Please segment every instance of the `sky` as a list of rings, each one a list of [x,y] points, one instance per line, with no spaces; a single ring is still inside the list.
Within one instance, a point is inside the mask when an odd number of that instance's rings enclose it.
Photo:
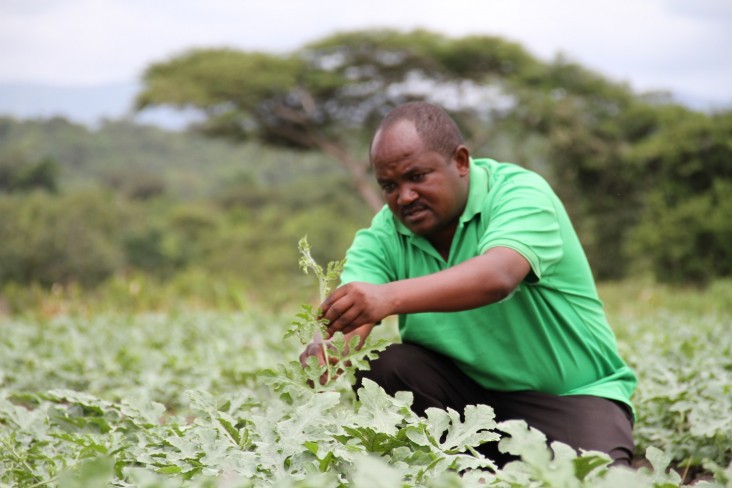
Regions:
[[[732,106],[732,0],[376,0],[354,1],[341,0],[0,0],[0,83],[32,83],[65,87],[91,86],[114,83],[138,82],[146,66],[196,47],[227,47],[285,53],[338,31],[387,27],[401,29],[425,28],[453,37],[475,34],[498,35],[517,42],[541,59],[550,60],[559,53],[615,80],[626,82],[637,91],[666,91],[700,105]]]

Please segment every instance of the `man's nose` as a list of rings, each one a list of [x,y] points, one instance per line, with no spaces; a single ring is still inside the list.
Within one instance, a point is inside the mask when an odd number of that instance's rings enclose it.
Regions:
[[[410,204],[417,200],[418,196],[417,192],[413,189],[411,185],[402,185],[399,190],[397,201],[398,205],[405,206]]]

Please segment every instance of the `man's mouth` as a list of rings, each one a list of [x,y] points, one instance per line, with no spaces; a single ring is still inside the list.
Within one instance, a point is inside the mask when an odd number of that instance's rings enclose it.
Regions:
[[[413,206],[404,207],[401,211],[401,215],[404,220],[412,221],[418,219],[423,216],[423,214],[427,212],[427,207],[423,205],[411,205]]]

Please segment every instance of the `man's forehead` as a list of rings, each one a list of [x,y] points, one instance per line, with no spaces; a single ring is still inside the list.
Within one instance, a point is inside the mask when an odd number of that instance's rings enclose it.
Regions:
[[[402,119],[379,129],[376,133],[373,139],[371,147],[371,155],[382,152],[387,152],[411,150],[417,147],[421,146],[422,142],[413,122],[406,119]]]

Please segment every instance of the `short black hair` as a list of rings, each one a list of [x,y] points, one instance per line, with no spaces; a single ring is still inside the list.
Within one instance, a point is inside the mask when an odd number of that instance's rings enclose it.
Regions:
[[[456,123],[444,109],[426,102],[410,102],[398,106],[389,112],[379,125],[377,132],[387,129],[399,121],[408,120],[412,122],[425,147],[449,158],[457,147],[463,143],[463,137]]]

